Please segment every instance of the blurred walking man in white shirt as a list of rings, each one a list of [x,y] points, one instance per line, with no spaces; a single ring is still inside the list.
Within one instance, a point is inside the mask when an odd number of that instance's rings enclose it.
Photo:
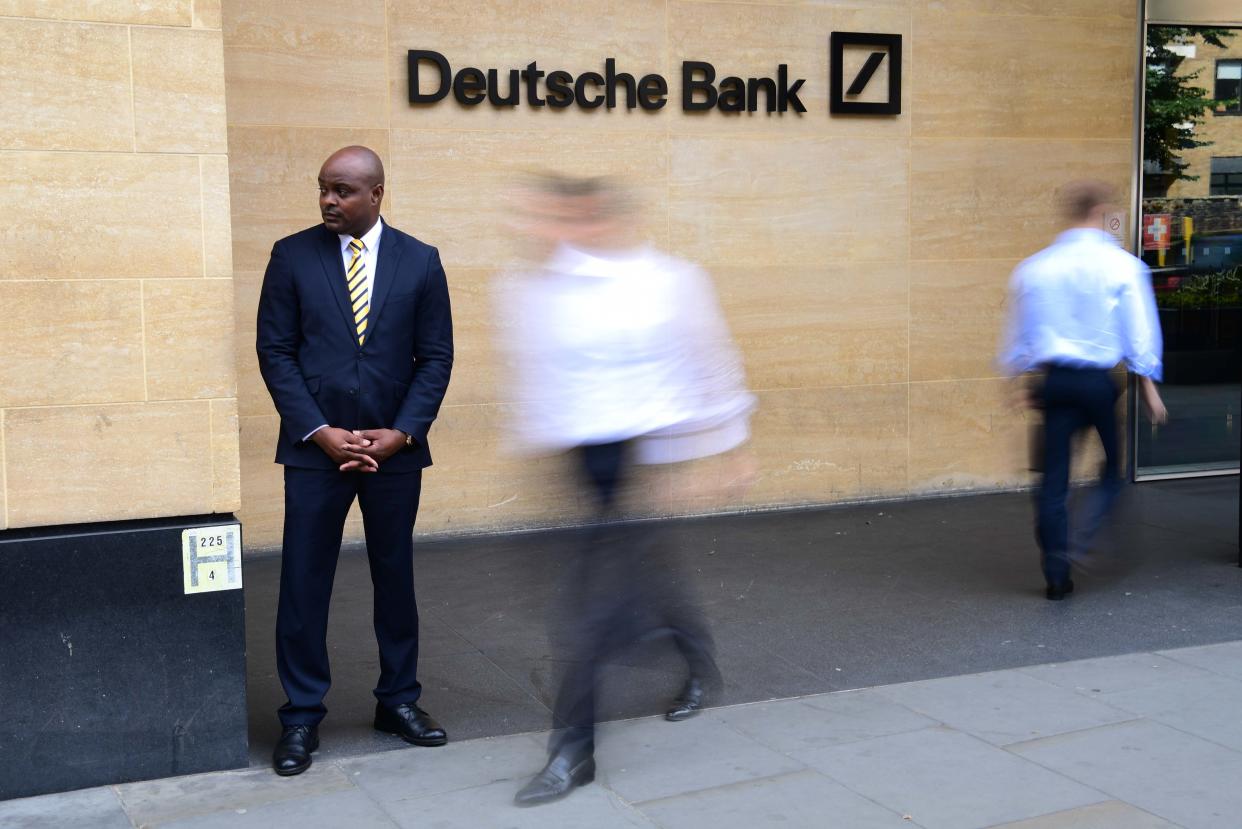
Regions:
[[[1102,218],[1113,202],[1111,189],[1099,181],[1069,183],[1061,192],[1061,205],[1069,226],[1052,245],[1019,264],[1012,276],[1010,290],[1010,318],[999,362],[1010,376],[1036,371],[1042,375],[1028,402],[1044,411],[1043,474],[1037,497],[1037,530],[1049,600],[1061,600],[1074,589],[1070,574],[1070,531],[1067,504],[1072,436],[1080,429],[1094,427],[1103,445],[1105,460],[1103,474],[1077,529],[1079,544],[1088,541],[1116,500],[1122,485],[1116,401],[1120,392],[1108,373],[1121,361],[1138,377],[1138,391],[1152,422],[1162,422],[1168,417],[1155,384],[1162,377],[1162,340],[1149,271],[1142,261],[1122,250],[1102,228]]]
[[[664,715],[670,722],[684,720],[700,712],[720,680],[710,633],[694,599],[688,576],[677,564],[677,551],[659,521],[620,521],[640,485],[637,466],[680,464],[714,456],[723,462],[746,442],[755,399],[745,388],[740,356],[731,339],[708,275],[692,264],[667,255],[633,238],[634,217],[623,194],[606,180],[545,177],[526,206],[533,233],[556,248],[534,272],[514,275],[497,302],[505,317],[503,350],[509,358],[514,437],[520,446],[531,452],[567,453],[577,467],[594,514],[591,529],[561,568],[563,608],[551,634],[565,667],[554,705],[555,724],[547,765],[514,798],[519,805],[528,806],[555,800],[593,779],[599,678],[606,663],[637,645],[658,638],[670,639],[687,663],[687,681]],[[670,475],[660,476],[669,491],[680,489]],[[659,493],[646,493],[646,501],[658,503]]]

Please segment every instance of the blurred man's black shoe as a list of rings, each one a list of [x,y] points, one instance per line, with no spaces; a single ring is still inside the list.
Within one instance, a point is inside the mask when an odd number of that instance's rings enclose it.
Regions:
[[[682,721],[699,713],[705,705],[706,689],[705,682],[696,677],[691,677],[665,714],[665,719],[672,722]]]
[[[1060,601],[1073,592],[1074,586],[1072,580],[1068,580],[1058,584],[1049,584],[1046,589],[1046,599],[1053,601]]]
[[[561,752],[552,756],[545,767],[536,775],[515,795],[514,802],[517,806],[532,806],[554,801],[566,796],[576,787],[592,782],[595,776],[595,762],[592,754],[584,754],[573,752]]]

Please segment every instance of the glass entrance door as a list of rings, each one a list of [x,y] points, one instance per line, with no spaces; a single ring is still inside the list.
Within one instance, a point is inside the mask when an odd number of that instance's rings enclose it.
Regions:
[[[1140,242],[1142,259],[1151,267],[1164,340],[1165,377],[1162,392],[1170,414],[1169,423],[1158,427],[1137,416],[1134,446],[1138,478],[1232,472],[1239,468],[1239,438],[1242,425],[1242,94],[1242,26],[1148,23],[1146,30],[1143,147],[1140,204]]]

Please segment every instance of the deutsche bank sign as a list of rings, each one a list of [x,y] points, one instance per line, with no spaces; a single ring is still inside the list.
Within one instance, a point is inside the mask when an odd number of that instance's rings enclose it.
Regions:
[[[668,102],[670,88],[667,79],[658,73],[636,75],[618,71],[614,57],[604,60],[603,72],[587,71],[575,75],[561,69],[545,70],[534,60],[524,67],[504,70],[467,66],[454,71],[444,55],[432,50],[408,50],[409,101],[412,106],[436,105],[451,93],[458,103],[469,108],[486,102],[495,108],[517,106],[594,109],[637,108],[650,111],[661,110]],[[829,39],[829,112],[835,114],[868,114],[895,115],[901,112],[901,35],[833,31]],[[684,60],[681,65],[680,100],[684,112],[716,110],[728,112],[806,113],[800,94],[805,78],[791,78],[787,64],[778,64],[774,77],[717,76],[716,67],[704,61]],[[884,101],[858,100],[886,59],[888,63],[888,83]],[[861,67],[849,80],[842,75],[846,47],[872,50]]]

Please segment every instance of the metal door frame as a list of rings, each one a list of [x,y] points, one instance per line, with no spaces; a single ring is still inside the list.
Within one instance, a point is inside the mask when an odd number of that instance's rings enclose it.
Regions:
[[[1242,7],[1237,0],[1138,0],[1137,65],[1134,96],[1136,117],[1134,124],[1131,193],[1131,229],[1132,253],[1141,257],[1141,241],[1143,142],[1145,115],[1145,90],[1147,27],[1151,25],[1212,25],[1242,29]],[[1128,375],[1127,436],[1130,442],[1129,460],[1131,480],[1144,481],[1239,475],[1239,468],[1165,473],[1139,474],[1137,458],[1138,450],[1137,430],[1141,425],[1135,378]]]

